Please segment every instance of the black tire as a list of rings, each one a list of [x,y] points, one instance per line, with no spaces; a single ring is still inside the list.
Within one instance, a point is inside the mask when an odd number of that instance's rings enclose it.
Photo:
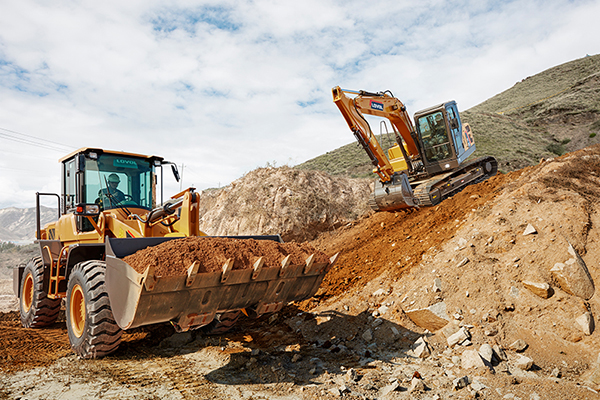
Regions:
[[[79,262],[73,269],[68,280],[66,303],[66,319],[68,335],[73,350],[80,358],[96,358],[105,356],[115,351],[120,346],[122,331],[118,326],[113,316],[105,286],[105,276],[106,264],[101,261],[94,261]]]
[[[240,310],[227,312],[221,314],[217,314],[211,323],[201,328],[202,333],[206,335],[219,335],[227,332],[231,330],[238,320],[241,314]]]
[[[43,289],[43,280],[44,266],[40,257],[34,257],[29,261],[24,269],[20,287],[20,296],[19,300],[20,316],[22,325],[27,328],[35,328],[47,326],[55,322],[60,311],[61,299],[51,299],[47,297],[47,293]]]

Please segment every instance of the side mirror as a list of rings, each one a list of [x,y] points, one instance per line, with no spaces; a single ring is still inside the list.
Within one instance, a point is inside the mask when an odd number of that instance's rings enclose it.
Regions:
[[[174,176],[177,182],[181,181],[180,180],[180,175],[177,168],[175,164],[171,164],[171,168]]]

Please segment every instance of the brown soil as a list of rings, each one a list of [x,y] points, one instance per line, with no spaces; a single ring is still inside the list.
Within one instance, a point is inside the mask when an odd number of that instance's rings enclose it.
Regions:
[[[68,355],[71,351],[64,321],[58,322],[51,327],[42,329],[23,329],[18,311],[9,313],[0,313],[0,355],[0,369],[6,372],[33,368],[50,364],[59,358]]]
[[[422,261],[423,254],[432,249],[440,248],[441,244],[453,238],[459,227],[464,224],[468,215],[475,209],[495,198],[505,185],[517,179],[521,174],[526,173],[526,169],[503,175],[497,175],[475,186],[471,186],[435,207],[427,207],[415,211],[390,213],[386,212],[374,213],[336,231],[323,234],[319,239],[312,242],[317,248],[327,253],[341,251],[340,259],[327,275],[318,293],[325,298],[334,297],[346,292],[350,289],[370,281],[384,272],[390,270],[396,279]]]
[[[198,272],[215,272],[220,271],[229,258],[234,260],[233,269],[241,269],[252,268],[258,258],[263,257],[265,268],[280,267],[283,259],[289,255],[291,264],[298,265],[304,264],[310,255],[315,254],[314,263],[328,263],[328,258],[323,252],[315,250],[310,244],[280,243],[269,240],[189,237],[180,239],[168,241],[156,246],[143,249],[123,259],[139,273],[143,273],[149,266],[154,266],[157,277],[166,277],[184,275],[189,267],[196,261],[200,264]]]

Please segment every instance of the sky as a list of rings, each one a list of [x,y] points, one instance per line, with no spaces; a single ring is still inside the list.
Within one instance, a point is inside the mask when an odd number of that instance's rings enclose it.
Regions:
[[[35,192],[60,192],[60,158],[81,147],[94,147],[161,156],[178,164],[184,175],[181,184],[165,173],[165,197],[191,185],[199,190],[225,186],[257,167],[295,165],[354,141],[352,134],[332,100],[331,88],[338,85],[345,89],[376,91],[389,90],[405,104],[410,113],[454,98],[463,111],[513,86],[516,82],[554,66],[600,52],[600,0],[529,0],[507,1],[467,0],[381,0],[374,2],[350,0],[318,0],[284,1],[267,0],[171,1],[135,0],[119,1],[58,1],[4,0],[0,3],[0,208],[35,206]]]

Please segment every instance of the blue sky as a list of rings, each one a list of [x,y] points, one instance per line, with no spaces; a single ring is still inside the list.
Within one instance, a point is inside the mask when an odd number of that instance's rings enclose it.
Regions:
[[[412,112],[454,98],[463,111],[508,88],[525,77],[562,63],[600,52],[600,30],[596,20],[600,12],[600,1],[501,1],[381,0],[376,2],[312,0],[298,1],[104,1],[100,2],[7,0],[0,2],[0,207],[32,207],[35,191],[58,192],[60,183],[58,159],[75,148],[89,146],[159,155],[184,166],[184,185],[200,189],[222,186],[265,164],[294,165],[351,142],[353,137],[331,99],[331,87],[377,91],[390,89]],[[180,191],[174,181],[166,186],[167,194]]]

